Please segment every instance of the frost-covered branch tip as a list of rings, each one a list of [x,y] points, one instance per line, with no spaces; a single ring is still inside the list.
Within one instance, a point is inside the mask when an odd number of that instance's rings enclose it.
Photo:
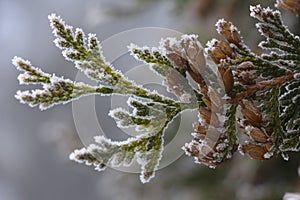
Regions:
[[[190,109],[197,106],[197,102],[189,104],[192,95],[188,93],[189,89],[181,90],[180,100],[171,99],[142,87],[137,85],[132,81],[124,77],[122,73],[115,69],[111,64],[106,62],[102,54],[100,43],[94,34],[88,34],[87,38],[84,32],[77,27],[73,32],[73,28],[65,23],[62,19],[54,14],[49,16],[50,23],[55,37],[54,43],[62,52],[67,61],[70,61],[89,78],[98,82],[100,86],[93,86],[83,83],[78,83],[71,80],[42,72],[41,70],[32,66],[29,62],[17,57],[13,59],[13,64],[23,73],[19,76],[20,84],[41,84],[44,89],[37,89],[30,91],[17,92],[16,97],[22,103],[26,103],[31,106],[38,106],[43,110],[57,104],[63,104],[83,96],[93,94],[109,95],[116,94],[129,96],[127,103],[133,109],[131,113],[122,108],[111,110],[108,114],[116,120],[117,124],[120,128],[134,127],[139,131],[144,131],[141,135],[134,137],[122,142],[116,142],[103,137],[94,138],[96,143],[80,150],[76,150],[70,155],[70,159],[89,165],[93,164],[97,170],[103,170],[107,165],[117,166],[121,165],[128,166],[135,160],[141,165],[141,181],[145,183],[149,181],[154,175],[159,163],[163,149],[163,137],[165,129],[175,116],[184,109]],[[140,53],[139,59],[156,64],[156,69],[173,68],[168,59],[157,49],[148,50],[137,47],[133,53]],[[174,71],[172,75],[176,75]],[[165,76],[169,77],[166,73]]]
[[[42,84],[43,89],[36,89],[29,91],[18,91],[15,97],[22,103],[26,103],[32,107],[37,106],[42,110],[44,110],[55,105],[63,103],[64,104],[70,101],[78,98],[85,95],[96,94],[108,94],[112,93],[112,89],[106,87],[100,86],[96,87],[85,84],[72,81],[70,79],[66,79],[62,77],[57,77],[56,75],[52,75],[43,72],[39,69],[32,66],[30,62],[18,57],[15,57],[12,61],[19,71],[24,72],[18,76],[19,82],[21,84]]]

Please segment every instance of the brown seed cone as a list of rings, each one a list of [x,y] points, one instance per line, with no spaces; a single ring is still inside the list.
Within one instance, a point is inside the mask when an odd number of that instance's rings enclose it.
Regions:
[[[215,127],[219,127],[220,123],[216,114],[216,113],[211,112],[211,111],[206,108],[202,106],[201,106],[198,111],[199,111],[200,115],[200,116],[208,126],[209,124]]]
[[[252,102],[248,100],[244,99],[241,104],[242,110],[243,115],[251,122],[257,123],[261,123],[263,122],[262,117],[262,115],[258,108]]]
[[[226,56],[227,57],[231,58],[235,58],[236,55],[235,54],[233,50],[230,46],[228,42],[223,41],[219,41],[218,45],[217,47],[221,49],[221,50]]]
[[[211,100],[205,97],[202,98],[202,99],[205,104],[208,108],[210,110],[212,110],[212,104]]]
[[[219,41],[214,39],[209,42],[214,44],[212,44],[208,45],[212,47],[207,50],[208,57],[212,59],[216,64],[218,64],[220,63],[222,59],[233,58],[235,57],[235,54],[233,50],[230,46],[228,42],[223,41]]]
[[[238,82],[243,85],[247,86],[254,85],[256,83],[253,77],[253,73],[250,71],[245,71],[243,72],[238,72],[236,75]]]
[[[244,85],[251,85],[255,84],[255,81],[253,77],[254,72],[255,72],[252,62],[244,62],[237,66],[237,73],[235,75],[240,83]]]
[[[207,91],[205,91],[205,94],[203,98],[202,99],[205,104],[208,108],[210,110],[213,112],[218,113],[222,113],[223,111],[223,105],[225,102],[221,99],[220,95],[213,89],[211,88]]]
[[[239,72],[240,71],[244,71],[253,70],[254,66],[253,66],[252,62],[248,61],[246,62],[244,62],[242,63],[237,66]]]
[[[206,84],[202,86],[200,84],[198,89],[200,92],[201,93],[202,93],[204,97],[206,97],[207,99],[208,95],[208,87]]]
[[[194,131],[196,131],[198,133],[202,134],[206,134],[207,130],[207,127],[205,126],[194,123],[193,125]]]
[[[206,137],[207,127],[199,124],[194,123],[193,126],[195,132],[197,132],[193,134],[194,138],[200,140],[205,140]]]
[[[206,84],[204,80],[201,75],[201,74],[196,73],[189,68],[188,71],[193,80],[199,84],[200,86],[200,88],[205,87]]]
[[[213,49],[215,50],[209,50],[207,51],[209,58],[215,62],[217,64],[219,64],[220,63],[222,59],[226,59],[226,55],[218,48]]]
[[[218,72],[220,84],[224,87],[226,93],[228,94],[232,91],[234,84],[234,80],[232,71],[230,67],[226,67],[220,66],[218,68]]]
[[[218,94],[216,90],[211,87],[209,87],[208,94],[208,96],[211,101],[214,105],[214,106],[219,107],[222,105],[223,105],[224,101],[222,100],[220,95]]]
[[[267,160],[270,158],[266,157],[265,158],[265,154],[268,152],[266,148],[262,146],[251,143],[245,143],[247,144],[243,144],[241,147],[242,152],[249,155],[252,159],[259,160]]]
[[[264,131],[258,128],[254,127],[250,130],[249,135],[251,138],[252,139],[257,142],[260,143],[265,143],[267,142],[269,138],[268,137]]]
[[[222,20],[217,23],[219,33],[222,34],[229,43],[232,43],[239,47],[241,44],[241,40],[238,29],[230,22],[224,21],[226,20]]]
[[[176,68],[183,70],[187,70],[188,66],[188,61],[180,55],[176,53],[170,53],[166,55],[166,56],[172,65],[173,66]]]

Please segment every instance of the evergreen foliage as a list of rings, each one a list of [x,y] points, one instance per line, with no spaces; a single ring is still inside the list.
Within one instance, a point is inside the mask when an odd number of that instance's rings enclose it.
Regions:
[[[74,152],[70,155],[70,159],[82,163],[94,166],[96,170],[103,171],[108,165],[117,166],[130,166],[135,159],[141,166],[141,180],[144,184],[154,177],[155,171],[159,165],[164,146],[164,132],[175,117],[185,110],[197,109],[199,113],[199,119],[194,124],[193,140],[184,145],[183,149],[187,155],[194,157],[196,163],[203,164],[213,168],[230,159],[237,150],[257,160],[267,160],[277,155],[282,155],[284,159],[288,159],[288,152],[293,151],[299,152],[300,145],[300,38],[291,33],[283,24],[280,12],[257,5],[250,8],[250,16],[258,20],[257,29],[266,38],[258,45],[268,53],[258,55],[251,51],[244,42],[239,31],[231,22],[221,19],[216,23],[218,33],[223,36],[223,40],[213,39],[206,44],[206,48],[202,47],[196,35],[183,35],[180,39],[172,38],[162,39],[158,47],[139,47],[133,44],[129,45],[129,50],[136,59],[148,64],[153,71],[164,78],[164,84],[169,92],[175,95],[176,99],[169,98],[136,84],[125,77],[109,63],[105,61],[101,51],[101,47],[96,35],[90,34],[86,37],[81,29],[74,30],[60,18],[52,13],[49,18],[55,39],[56,46],[61,49],[64,57],[70,61],[90,79],[97,81],[98,86],[92,86],[46,73],[35,67],[28,61],[15,57],[12,63],[22,72],[18,77],[20,84],[41,84],[43,88],[30,91],[18,91],[16,97],[21,102],[44,110],[56,104],[63,104],[84,96],[93,94],[108,95],[115,94],[129,96],[127,103],[132,109],[132,113],[120,107],[110,111],[109,115],[115,119],[118,127],[122,128],[135,127],[142,134],[120,142],[111,140],[103,136],[95,136],[95,143]],[[239,141],[239,132],[244,133],[249,139],[245,141]],[[191,81],[197,84],[196,88],[192,86]]]

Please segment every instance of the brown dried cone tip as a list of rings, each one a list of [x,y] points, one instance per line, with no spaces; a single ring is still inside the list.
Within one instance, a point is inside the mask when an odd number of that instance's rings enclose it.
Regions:
[[[230,67],[231,66],[227,66],[223,65],[224,66],[218,66],[218,73],[220,85],[221,85],[227,94],[230,94],[231,90],[232,91],[234,84],[234,79],[232,71]]]
[[[240,103],[242,110],[242,114],[244,115],[245,119],[241,120],[239,120],[241,127],[244,131],[244,133],[255,143],[251,143],[247,141],[239,147],[241,152],[248,155],[252,158],[258,160],[266,160],[271,158],[272,156],[271,149],[273,145],[273,143],[269,133],[265,130],[265,123],[264,123],[262,115],[258,108],[256,107],[252,101],[246,100],[245,99]]]
[[[240,64],[239,64],[237,68],[237,73],[235,75],[239,83],[245,86],[250,85],[254,85],[256,82],[254,77],[253,76],[255,72],[252,62],[244,62]]]
[[[202,77],[205,72],[210,70],[206,65],[205,56],[204,58],[203,49],[200,43],[197,39],[197,35],[191,35],[188,37],[183,38],[178,42],[173,42],[172,39],[167,39],[163,41],[162,45],[166,52],[166,56],[175,69],[177,69],[181,71],[188,72],[195,82],[202,86],[206,85]]]
[[[242,110],[243,115],[249,120],[252,124],[260,126],[263,122],[262,117],[262,115],[258,108],[255,106],[253,102],[249,100],[243,99],[240,103]]]
[[[214,128],[207,130],[202,126],[198,125],[200,126],[195,126],[196,130],[200,131],[204,131],[201,133],[199,132],[194,134],[195,140],[194,140],[186,146],[185,147],[186,152],[187,152],[192,156],[194,157],[196,163],[203,164],[211,168],[214,168],[229,159],[229,157],[223,156],[222,151],[225,147],[224,144],[226,143],[227,139],[222,133],[218,132],[218,130]],[[236,144],[232,150],[231,149],[231,154],[232,154],[237,150],[237,146]]]
[[[241,47],[242,46],[242,42],[239,31],[238,30],[231,22],[228,22],[223,19],[220,19],[216,24],[218,33],[222,35],[228,42],[237,46],[237,47]]]
[[[209,48],[207,50],[208,57],[217,64],[218,64],[223,60],[225,60],[231,58],[235,58],[235,54],[233,50],[230,46],[228,42],[223,41],[219,41],[215,39],[213,39],[207,43],[207,45]]]
[[[223,41],[219,41],[215,39],[214,39],[207,43],[208,48],[206,50],[208,57],[217,64],[218,64],[218,73],[219,83],[223,88],[228,95],[232,90],[234,85],[234,83],[233,74],[229,64],[226,62],[232,59],[236,57],[236,56],[233,50],[227,42]]]
[[[252,158],[256,160],[265,160],[270,159],[271,155],[272,154],[268,154],[269,149],[265,146],[251,143],[246,142],[246,143],[242,145],[240,149],[242,152],[247,154]]]

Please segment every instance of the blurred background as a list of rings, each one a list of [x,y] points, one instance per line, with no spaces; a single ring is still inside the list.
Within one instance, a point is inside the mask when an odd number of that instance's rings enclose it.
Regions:
[[[217,37],[214,25],[218,18],[224,18],[231,21],[238,26],[248,45],[255,49],[261,38],[254,27],[255,21],[249,17],[249,4],[255,4],[260,1],[221,0],[89,0],[0,0],[0,82],[1,86],[0,112],[0,200],[80,200],[84,199],[89,200],[166,200],[203,200],[225,199],[262,200],[281,199],[285,192],[300,192],[300,181],[297,175],[297,170],[300,163],[299,155],[291,155],[290,161],[286,162],[279,158],[264,162],[255,161],[237,154],[232,160],[215,170],[194,164],[192,159],[183,156],[171,165],[158,171],[155,178],[148,184],[142,185],[138,178],[138,174],[132,174],[120,172],[110,169],[100,173],[95,171],[91,168],[69,161],[68,156],[76,148],[81,148],[82,144],[76,132],[72,115],[72,105],[57,106],[42,112],[36,108],[32,109],[25,105],[21,105],[14,97],[15,91],[31,88],[18,85],[17,77],[18,73],[11,63],[11,59],[16,55],[31,60],[33,65],[41,67],[44,71],[74,79],[77,71],[70,62],[65,61],[60,52],[53,44],[53,39],[47,18],[48,14],[55,13],[62,16],[66,22],[74,26],[83,28],[85,32],[97,33],[99,39],[104,40],[112,35],[134,28],[149,27],[159,27],[172,29],[185,33],[192,33],[199,34],[199,38],[204,47],[207,40],[213,37]],[[105,120],[109,107],[110,98],[96,98],[96,109],[99,121]],[[283,12],[285,22],[291,30],[299,35],[300,20],[287,12]],[[105,133],[116,129],[111,119]],[[264,0],[263,4],[273,7],[274,0]],[[125,58],[122,65],[127,65]]]

